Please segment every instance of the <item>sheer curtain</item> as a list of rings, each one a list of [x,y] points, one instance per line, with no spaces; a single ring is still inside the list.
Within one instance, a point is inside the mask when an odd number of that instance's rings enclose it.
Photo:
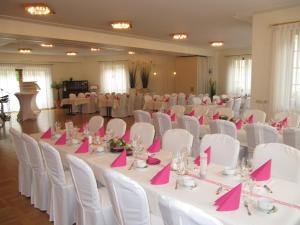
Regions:
[[[232,56],[227,58],[227,93],[233,95],[239,95],[250,94],[251,90],[251,69],[252,63],[251,56],[247,55],[243,56]]]
[[[127,92],[129,87],[127,67],[127,63],[123,62],[103,62],[101,63],[100,64],[100,88],[101,92],[106,93],[116,92],[117,93],[125,93]]]
[[[300,23],[295,23],[293,24],[281,25],[273,27],[273,33],[272,42],[273,46],[272,57],[272,69],[271,92],[272,97],[271,104],[271,112],[286,111],[300,111],[300,43]]]

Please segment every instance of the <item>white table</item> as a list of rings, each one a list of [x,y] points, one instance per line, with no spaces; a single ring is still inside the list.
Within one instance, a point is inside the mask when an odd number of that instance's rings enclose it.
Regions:
[[[38,93],[37,91],[35,92],[19,92],[15,93],[15,95],[18,99],[20,104],[20,109],[17,117],[18,121],[23,121],[31,119],[36,119],[38,114],[40,111],[37,106],[36,103],[36,97]]]
[[[150,179],[163,167],[160,165],[154,166],[150,166],[146,169],[142,170],[128,170],[129,165],[133,162],[133,158],[128,156],[127,167],[113,169],[136,181],[145,189],[149,202],[151,212],[156,215],[160,214],[158,203],[158,199],[159,195],[165,195],[187,203],[199,208],[222,221],[226,225],[273,225],[277,224],[292,225],[296,225],[300,224],[300,198],[299,185],[279,179],[272,179],[268,186],[273,190],[274,194],[269,194],[262,187],[259,192],[261,195],[269,197],[292,204],[296,205],[297,208],[286,206],[282,204],[276,203],[276,207],[278,208],[278,212],[271,214],[267,214],[257,209],[251,208],[252,215],[248,217],[246,209],[241,202],[239,210],[228,212],[218,212],[212,204],[220,195],[216,195],[216,191],[219,187],[217,183],[232,187],[240,183],[239,176],[225,176],[221,175],[222,167],[218,165],[210,165],[207,180],[197,180],[198,187],[192,191],[180,188],[175,191],[175,183],[177,175],[172,171],[169,184],[156,186],[150,184]],[[110,165],[117,155],[110,153],[104,153],[100,155],[94,153],[76,154],[74,153],[78,146],[71,145],[57,146],[54,145],[55,140],[50,140],[49,143],[53,145],[60,152],[64,166],[67,166],[65,155],[70,154],[75,155],[89,164],[94,172],[97,181],[104,183],[103,174],[103,169],[110,168]],[[163,164],[167,164],[171,158],[170,152],[161,152],[156,156],[161,159]],[[33,134],[32,136],[39,141],[41,134]],[[223,190],[222,194],[226,193]]]

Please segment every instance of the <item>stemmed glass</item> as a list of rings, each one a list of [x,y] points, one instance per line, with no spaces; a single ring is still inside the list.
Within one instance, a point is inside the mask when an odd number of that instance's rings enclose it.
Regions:
[[[60,132],[61,128],[61,123],[58,121],[56,121],[55,124],[55,132],[58,133]]]

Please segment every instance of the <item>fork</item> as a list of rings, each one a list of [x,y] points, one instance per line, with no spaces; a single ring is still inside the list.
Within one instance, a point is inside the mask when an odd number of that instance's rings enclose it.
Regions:
[[[247,201],[244,201],[244,205],[247,210],[249,216],[251,216],[251,214],[248,203]]]

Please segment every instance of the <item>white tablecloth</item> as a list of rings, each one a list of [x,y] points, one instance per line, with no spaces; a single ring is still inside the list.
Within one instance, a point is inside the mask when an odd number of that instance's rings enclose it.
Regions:
[[[210,165],[207,180],[197,180],[198,187],[193,190],[188,190],[180,188],[175,191],[175,183],[177,175],[172,172],[169,184],[156,186],[150,184],[150,180],[162,167],[161,165],[151,166],[145,169],[139,170],[134,169],[128,170],[129,165],[133,162],[133,158],[128,156],[127,167],[119,168],[114,169],[129,177],[139,183],[145,190],[147,194],[151,210],[154,214],[159,215],[158,198],[161,194],[177,199],[195,206],[199,208],[222,221],[226,225],[296,225],[300,224],[300,198],[299,185],[282,180],[272,179],[268,185],[273,191],[273,194],[269,194],[262,188],[259,190],[260,194],[274,198],[288,203],[297,205],[298,208],[295,208],[276,203],[275,202],[278,212],[271,214],[267,214],[255,208],[251,208],[252,215],[248,216],[246,210],[241,201],[239,210],[228,212],[217,212],[213,202],[221,195],[216,195],[216,191],[219,186],[211,181],[216,181],[225,185],[234,186],[240,183],[239,176],[227,176],[221,175],[222,167],[215,165]],[[67,166],[65,158],[66,154],[74,154],[88,163],[93,170],[96,178],[99,182],[103,183],[102,169],[109,168],[111,163],[117,155],[110,153],[103,153],[99,155],[95,153],[76,154],[74,153],[78,146],[70,145],[54,146],[61,154],[64,165]],[[170,161],[171,155],[167,152],[161,152],[156,156],[162,160],[162,164],[166,164]],[[40,134],[33,134],[32,136],[39,141]],[[54,145],[54,139],[46,142],[48,142]],[[226,193],[223,190],[222,194]]]

